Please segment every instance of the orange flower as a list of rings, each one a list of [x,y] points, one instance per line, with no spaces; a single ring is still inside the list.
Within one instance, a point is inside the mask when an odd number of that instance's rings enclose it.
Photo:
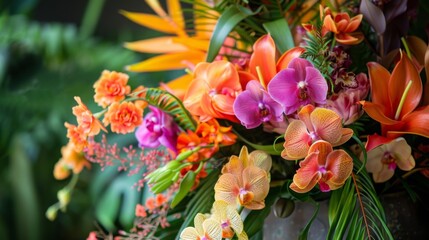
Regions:
[[[324,8],[325,16],[323,22],[323,31],[329,31],[334,33],[336,41],[342,44],[348,45],[352,45],[359,44],[364,38],[363,33],[359,32],[355,32],[358,28],[362,20],[363,16],[362,14],[358,14],[352,18],[346,13],[334,13],[328,8]]]
[[[230,161],[222,170],[222,174],[215,186],[215,200],[221,200],[233,205],[239,205],[249,209],[261,209],[265,207],[264,200],[268,193],[269,189],[269,181],[268,173],[265,169],[271,168],[271,159],[268,154],[261,154],[258,152],[253,155],[249,155],[246,147],[243,147],[239,157],[235,156],[231,156]]]
[[[212,119],[207,122],[200,122],[196,130],[196,134],[201,137],[202,141],[208,143],[213,144],[217,147],[219,144],[226,145],[231,145],[235,143],[236,141],[237,136],[231,132],[232,126],[228,127],[224,127],[220,126],[220,125],[216,119]]]
[[[120,103],[114,102],[108,109],[104,117],[103,122],[106,126],[110,123],[112,132],[124,134],[128,133],[133,132],[135,128],[139,126],[142,122],[143,109],[139,108],[134,104],[130,102],[124,102]]]
[[[157,194],[155,198],[155,202],[157,207],[161,207],[164,203],[166,203],[168,199],[162,194]]]
[[[85,167],[89,169],[91,166],[89,162],[85,157],[82,151],[76,151],[73,144],[69,142],[67,145],[62,147],[61,150],[62,157],[60,159],[56,164],[54,168],[54,177],[59,180],[67,178],[70,174],[70,170],[72,170],[74,174],[80,173],[83,169]]]
[[[353,130],[349,128],[342,128],[342,121],[338,114],[331,110],[324,108],[316,108],[311,105],[306,105],[298,113],[299,120],[292,121],[286,129],[285,136],[284,150],[282,152],[282,157],[288,160],[297,160],[306,157],[311,145],[318,140],[325,140],[334,146],[338,146],[348,141],[353,136]]]
[[[253,48],[253,52],[250,59],[248,71],[239,71],[240,79],[243,90],[247,84],[251,80],[258,80],[266,87],[273,77],[281,70],[286,68],[292,59],[299,57],[306,49],[299,47],[295,47],[290,49],[284,53],[281,57],[276,60],[276,46],[274,41],[271,36],[268,34],[261,37],[254,43]]]
[[[186,131],[188,132],[181,132],[178,137],[177,142],[177,147],[179,154],[193,149],[199,146],[205,146],[208,144],[202,140],[197,134],[189,130]],[[214,152],[215,148],[201,148],[199,151],[193,154],[186,159],[186,161],[192,162],[196,162],[210,157]]]
[[[406,55],[401,52],[401,56],[400,60],[396,65],[391,74],[383,67],[379,64],[374,62],[367,63],[371,88],[371,102],[365,101],[361,101],[364,110],[369,116],[381,124],[382,135],[391,138],[395,138],[405,134],[414,134],[429,137],[429,106],[425,106],[418,108],[422,95],[422,84],[420,76],[410,59]]]
[[[153,197],[149,197],[149,199],[148,197],[145,203],[146,208],[150,211],[148,212],[152,212],[156,207],[155,200]]]
[[[78,104],[79,105],[72,108],[73,113],[77,118],[78,126],[82,128],[84,133],[89,135],[87,136],[93,136],[97,135],[100,131],[101,128],[104,132],[108,132],[97,118],[93,116],[92,112],[88,109],[86,105],[82,103],[80,97],[75,96],[74,98]]]
[[[140,205],[142,204],[137,204],[135,210],[135,216],[137,217],[141,217],[143,218],[147,216],[146,210],[145,210],[144,206]]]
[[[94,86],[95,92],[94,99],[97,104],[102,107],[105,108],[112,103],[122,101],[126,95],[130,93],[130,86],[127,85],[128,79],[129,78],[127,74],[104,70],[101,75],[99,79],[95,82]]]
[[[306,158],[300,162],[300,166],[293,178],[293,183],[289,186],[294,192],[303,193],[310,191],[318,182],[319,184],[320,190],[324,192],[340,188],[345,182],[350,175],[353,169],[353,159],[343,150],[333,150],[332,145],[328,142],[322,140],[318,140],[312,145]]]
[[[241,91],[241,87],[237,71],[231,63],[226,61],[214,61],[216,62],[208,63],[204,62],[197,65],[194,72],[194,79],[191,83],[185,95],[183,103],[188,110],[194,115],[199,116],[200,121],[204,122],[214,118],[227,119],[231,121],[238,122],[233,110],[233,104],[236,97]]]
[[[73,146],[76,150],[77,151],[82,151],[88,144],[87,139],[87,135],[82,127],[79,127],[75,125],[70,124],[66,122],[65,121],[65,126],[67,129],[67,136],[69,139],[69,140],[73,145]]]

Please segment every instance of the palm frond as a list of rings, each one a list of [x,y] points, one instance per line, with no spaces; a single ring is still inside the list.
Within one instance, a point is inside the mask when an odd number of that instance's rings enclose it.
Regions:
[[[354,168],[352,176],[341,189],[334,191],[331,196],[329,208],[329,221],[330,227],[328,233],[327,239],[343,239],[345,235],[349,239],[394,239],[386,223],[386,219],[383,208],[376,193],[370,177],[364,168],[362,168],[362,162],[350,152],[349,153],[354,159]]]
[[[196,123],[192,116],[186,109],[181,101],[174,95],[166,91],[156,88],[148,88],[144,90],[144,95],[143,99],[149,104],[158,108],[171,115],[174,119],[177,124],[183,129],[188,129],[195,132],[196,127]]]

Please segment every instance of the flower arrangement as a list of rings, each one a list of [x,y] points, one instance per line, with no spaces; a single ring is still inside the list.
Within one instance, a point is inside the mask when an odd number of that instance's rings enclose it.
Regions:
[[[373,0],[339,1],[185,1],[187,9],[192,9],[193,17],[185,18],[182,4],[177,0],[167,0],[167,12],[157,0],[145,0],[155,14],[122,11],[123,15],[132,21],[168,35],[124,44],[127,49],[159,55],[126,67],[130,71],[141,72],[183,70],[181,76],[156,88],[140,86],[131,89],[128,74],[105,70],[94,84],[94,101],[102,108],[97,113],[89,109],[79,97],[74,97],[78,105],[72,108],[78,124],[65,123],[69,143],[61,151],[63,156],[55,166],[54,175],[56,179],[66,179],[72,171],[74,176],[70,184],[58,192],[59,202],[48,209],[47,216],[53,220],[58,209],[65,210],[76,182],[76,176],[85,168],[97,163],[102,167],[117,166],[131,175],[142,174],[135,186],[149,189],[153,193],[144,203],[136,205],[134,227],[129,231],[118,231],[116,239],[164,239],[168,236],[183,239],[249,239],[262,231],[264,221],[273,206],[299,201],[310,202],[317,206],[319,200],[329,200],[329,230],[327,239],[393,239],[380,198],[381,194],[401,189],[416,197],[420,194],[413,186],[428,186],[429,89],[427,81],[428,46],[420,37],[409,34],[416,17],[417,4],[412,1],[377,1]],[[108,142],[108,132],[115,134],[135,134],[134,145],[122,148]],[[305,239],[317,211],[300,232],[301,239]],[[102,232],[91,232],[88,239],[112,237]],[[280,217],[291,213],[279,212]]]

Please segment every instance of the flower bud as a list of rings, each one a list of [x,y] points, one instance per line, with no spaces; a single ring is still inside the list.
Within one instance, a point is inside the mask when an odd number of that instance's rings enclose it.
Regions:
[[[69,204],[71,197],[71,193],[69,189],[68,188],[64,188],[57,192],[57,197],[59,201],[61,209],[65,209],[68,204]]]
[[[45,214],[46,218],[47,218],[51,221],[54,221],[55,220],[57,215],[58,209],[57,205],[54,205],[50,206],[47,210]]]
[[[274,213],[276,217],[281,218],[286,218],[290,216],[293,212],[294,211],[295,205],[294,201],[284,198],[279,198],[276,202],[274,206]]]

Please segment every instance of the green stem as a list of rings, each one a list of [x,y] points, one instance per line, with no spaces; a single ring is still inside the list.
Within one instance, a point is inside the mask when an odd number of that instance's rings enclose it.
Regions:
[[[79,178],[79,174],[73,174],[72,178],[66,187],[67,188],[71,191],[73,190],[77,183]]]
[[[90,37],[93,33],[99,19],[105,0],[90,0],[87,5],[85,11],[82,21],[79,34],[81,38],[86,38]]]

